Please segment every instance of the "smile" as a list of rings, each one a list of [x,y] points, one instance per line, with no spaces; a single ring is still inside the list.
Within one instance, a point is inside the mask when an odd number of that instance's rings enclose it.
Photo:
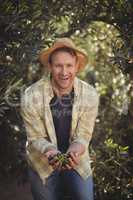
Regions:
[[[68,78],[61,78],[59,79],[64,81],[70,79]]]

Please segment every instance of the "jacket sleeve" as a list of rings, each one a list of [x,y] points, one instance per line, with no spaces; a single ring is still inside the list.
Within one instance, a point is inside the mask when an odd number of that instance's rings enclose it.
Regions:
[[[27,93],[25,92],[21,99],[21,114],[23,119],[27,134],[28,145],[32,145],[33,148],[42,153],[43,153],[48,150],[46,149],[48,148],[58,148],[48,140],[48,135],[47,135],[43,120],[42,120],[37,111],[35,103],[33,97],[29,92]]]
[[[98,111],[99,97],[97,93],[95,93],[95,97],[94,95],[92,102],[91,100],[91,104],[90,105],[88,100],[88,104],[86,103],[83,105],[82,112],[78,120],[77,125],[75,132],[73,136],[72,143],[78,142],[79,143],[85,145],[86,150],[87,149],[90,141],[91,140],[94,127],[96,118],[97,116]]]

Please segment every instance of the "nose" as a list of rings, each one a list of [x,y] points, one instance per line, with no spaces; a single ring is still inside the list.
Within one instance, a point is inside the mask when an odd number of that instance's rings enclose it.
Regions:
[[[64,66],[63,65],[61,72],[61,73],[63,76],[67,75],[67,68]]]

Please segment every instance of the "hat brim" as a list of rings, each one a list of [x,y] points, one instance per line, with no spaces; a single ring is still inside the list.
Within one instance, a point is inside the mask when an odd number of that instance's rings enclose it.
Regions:
[[[68,46],[68,45],[61,44],[59,45],[53,46],[46,50],[42,50],[39,55],[39,59],[40,63],[46,67],[48,66],[49,58],[50,54],[55,50],[59,48],[66,47],[68,47],[74,50],[75,50],[75,51],[77,55],[79,66],[78,71],[82,70],[87,64],[88,62],[88,58],[86,53],[84,51],[83,53],[83,49],[81,52],[79,49]]]

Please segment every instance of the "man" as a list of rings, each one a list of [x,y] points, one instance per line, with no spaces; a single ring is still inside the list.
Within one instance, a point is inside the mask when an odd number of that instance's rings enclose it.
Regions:
[[[69,196],[69,199],[78,200],[93,200],[93,185],[88,146],[91,139],[98,108],[98,95],[93,87],[77,78],[76,76],[79,71],[84,68],[88,61],[86,54],[75,47],[74,43],[68,38],[60,38],[47,50],[40,51],[39,59],[42,64],[50,70],[50,77],[44,77],[40,80],[27,88],[22,97],[21,110],[27,132],[27,137],[28,141],[27,152],[28,161],[30,165],[29,176],[31,184],[31,189],[34,200],[65,200],[65,195]],[[67,155],[67,161],[63,166],[57,158],[58,155],[63,155]]]

